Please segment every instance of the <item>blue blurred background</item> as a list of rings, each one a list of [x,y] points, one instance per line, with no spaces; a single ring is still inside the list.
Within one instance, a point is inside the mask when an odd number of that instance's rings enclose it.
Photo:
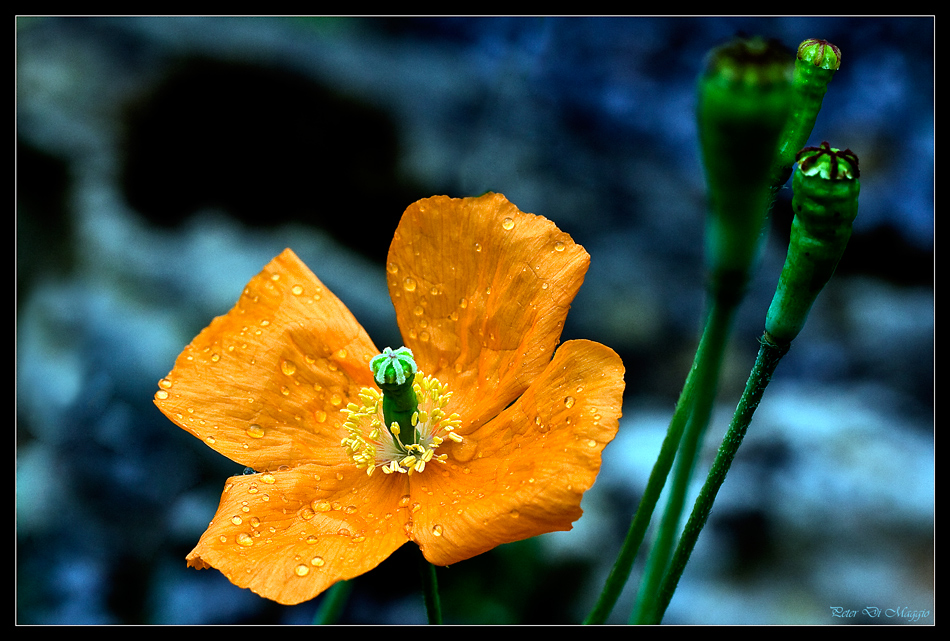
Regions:
[[[232,586],[219,572],[186,569],[184,560],[215,511],[225,478],[242,470],[166,420],[152,404],[152,394],[184,345],[214,317],[230,309],[248,279],[285,247],[291,247],[356,314],[379,346],[401,344],[386,290],[383,261],[399,215],[419,197],[502,192],[522,210],[547,216],[588,249],[593,263],[570,314],[564,338],[588,337],[616,348],[627,365],[627,393],[619,438],[605,450],[603,470],[573,530],[506,546],[439,572],[448,623],[570,623],[580,621],[593,604],[638,502],[691,357],[702,321],[704,192],[694,121],[694,88],[706,51],[738,33],[778,38],[793,50],[807,37],[826,38],[844,52],[811,140],[856,151],[863,171],[860,210],[847,254],[775,377],[668,613],[668,623],[912,623],[912,611],[933,612],[933,434],[934,20],[923,18],[464,18],[443,19],[21,18],[17,21],[16,569],[18,622],[48,624],[308,623],[320,602],[284,607]],[[744,383],[784,257],[790,217],[787,192],[776,206],[759,271],[739,315],[703,460],[709,463]],[[420,623],[426,620],[421,599],[400,585],[414,572],[415,552],[407,545],[375,571],[356,579],[343,623]],[[610,621],[625,621],[637,582],[636,573]],[[833,617],[835,607],[859,612],[854,618]],[[866,606],[896,613],[870,618]]]

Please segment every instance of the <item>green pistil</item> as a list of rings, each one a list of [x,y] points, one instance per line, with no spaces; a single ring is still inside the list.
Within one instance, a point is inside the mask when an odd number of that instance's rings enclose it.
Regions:
[[[376,381],[383,393],[383,417],[388,429],[405,447],[418,443],[418,433],[414,426],[418,415],[418,402],[413,386],[417,367],[412,353],[406,346],[396,350],[386,347],[382,353],[374,357],[370,362],[370,367]]]

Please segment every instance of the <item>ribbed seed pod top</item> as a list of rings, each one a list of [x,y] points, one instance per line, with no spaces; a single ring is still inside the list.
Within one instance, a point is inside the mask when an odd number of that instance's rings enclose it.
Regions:
[[[766,330],[776,342],[788,343],[798,335],[818,294],[832,276],[849,240],[857,211],[860,188],[858,158],[852,151],[833,148],[825,141],[821,146],[803,149],[797,156],[799,167],[793,178],[793,218],[788,254],[774,297],[767,314]]]

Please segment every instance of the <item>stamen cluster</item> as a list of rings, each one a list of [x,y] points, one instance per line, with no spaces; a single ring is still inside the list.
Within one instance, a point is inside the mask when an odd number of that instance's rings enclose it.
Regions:
[[[343,426],[349,435],[340,442],[359,469],[365,469],[370,476],[378,466],[385,474],[398,473],[421,473],[432,459],[443,464],[448,456],[444,454],[435,455],[435,451],[447,438],[459,443],[464,439],[453,431],[462,423],[457,413],[447,415],[444,409],[451,395],[446,386],[431,376],[425,376],[420,373],[416,375],[413,386],[418,402],[418,410],[412,415],[410,428],[418,434],[418,441],[406,446],[400,438],[402,428],[396,421],[387,427],[383,415],[383,394],[375,388],[363,388],[358,395],[362,404],[350,403],[344,411],[349,415]]]

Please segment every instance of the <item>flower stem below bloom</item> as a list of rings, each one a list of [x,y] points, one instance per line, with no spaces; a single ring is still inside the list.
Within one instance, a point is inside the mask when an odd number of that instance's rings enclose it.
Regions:
[[[421,557],[420,566],[423,588],[423,593],[429,624],[441,625],[442,621],[441,604],[438,589],[438,585],[436,573],[436,567],[430,563],[423,557]]]

